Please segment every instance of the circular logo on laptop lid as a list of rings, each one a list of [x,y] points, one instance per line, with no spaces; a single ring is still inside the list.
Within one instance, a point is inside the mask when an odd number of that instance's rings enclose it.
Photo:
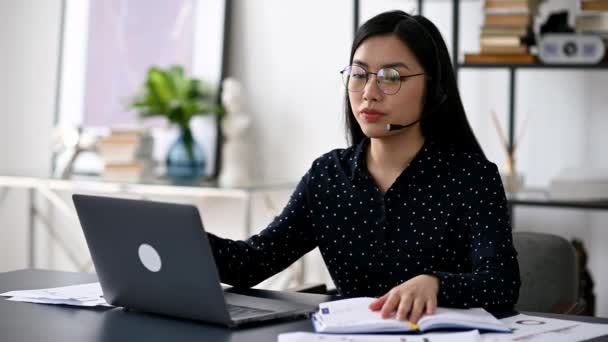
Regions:
[[[156,272],[160,271],[162,264],[160,256],[154,247],[148,244],[143,244],[139,245],[138,252],[139,258],[141,262],[145,268],[152,272]]]

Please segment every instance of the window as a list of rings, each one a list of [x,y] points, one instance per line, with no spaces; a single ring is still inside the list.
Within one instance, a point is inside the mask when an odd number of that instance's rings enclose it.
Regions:
[[[126,111],[126,103],[129,97],[137,92],[145,79],[147,69],[153,65],[164,67],[175,64],[183,65],[189,74],[201,79],[219,91],[219,85],[222,80],[226,0],[64,0],[65,4],[58,100],[56,118],[57,125],[64,127],[83,127],[85,134],[97,135],[112,127],[130,127],[142,124],[150,128],[155,138],[155,159],[162,161],[169,146],[177,136],[177,129],[168,127],[163,119],[139,123],[136,111]],[[213,117],[201,116],[192,121],[193,133],[206,153],[208,167],[205,174],[212,175],[216,173],[216,155],[218,140],[218,124]],[[90,165],[83,168],[95,168]]]

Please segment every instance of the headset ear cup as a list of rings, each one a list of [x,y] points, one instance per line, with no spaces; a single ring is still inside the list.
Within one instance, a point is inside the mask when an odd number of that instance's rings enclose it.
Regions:
[[[435,98],[435,102],[437,105],[437,107],[440,107],[443,103],[447,101],[447,95],[445,91],[443,89],[441,85],[437,85]]]
[[[404,15],[404,20],[412,20],[430,40],[435,56],[435,75],[431,78],[429,78],[426,85],[427,89],[427,93],[425,96],[425,102],[421,116],[421,119],[424,119],[437,111],[447,100],[447,94],[441,85],[442,83],[442,66],[439,54],[439,49],[435,40],[423,23],[419,22],[416,16]]]
[[[428,94],[425,105],[424,106],[424,110],[422,116],[423,119],[428,117],[438,111],[438,110],[443,104],[447,99],[447,95],[440,84],[435,84],[432,82],[430,82],[426,85],[432,90],[432,94]]]

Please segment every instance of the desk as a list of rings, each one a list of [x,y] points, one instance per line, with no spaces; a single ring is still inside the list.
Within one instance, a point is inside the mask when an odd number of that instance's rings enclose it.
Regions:
[[[75,212],[71,203],[66,202],[58,192],[74,192],[112,196],[126,196],[144,199],[156,196],[167,196],[186,197],[200,199],[212,197],[217,198],[231,198],[245,200],[245,213],[244,218],[245,236],[249,237],[254,232],[251,226],[252,216],[252,196],[256,193],[267,194],[272,191],[294,190],[295,185],[290,183],[270,184],[253,184],[249,186],[235,187],[222,187],[212,182],[198,182],[172,183],[169,179],[157,178],[144,180],[137,182],[118,182],[106,181],[98,177],[88,177],[82,176],[72,179],[64,179],[46,176],[46,172],[5,170],[0,170],[0,205],[7,191],[14,188],[26,189],[28,193],[29,234],[28,241],[28,267],[35,268],[36,252],[36,222],[42,222],[43,226],[72,263],[75,268],[81,271],[89,271],[92,265],[90,260],[80,260],[70,245],[63,240],[61,231],[55,227],[55,221],[36,206],[38,196],[47,201],[52,209],[79,225]],[[270,199],[265,197],[266,203],[270,203]]]
[[[278,334],[293,331],[314,331],[308,320],[302,319],[242,328],[234,330],[214,325],[147,314],[128,312],[118,308],[111,309],[103,308],[78,308],[62,306],[12,302],[0,298],[0,341],[33,341],[56,342],[71,341],[110,341],[114,342],[125,341],[198,341],[228,341],[233,342],[246,341],[251,342],[259,341],[272,342],[277,340]],[[62,286],[96,281],[96,276],[91,274],[33,270],[24,270],[0,274],[0,293],[12,290]],[[330,299],[330,296],[257,290],[244,290],[240,293],[260,295],[269,298],[289,300],[310,305],[314,305]],[[608,319],[588,317],[526,313],[562,319],[569,319],[595,323],[608,323]],[[604,336],[591,341],[608,341],[608,336]]]

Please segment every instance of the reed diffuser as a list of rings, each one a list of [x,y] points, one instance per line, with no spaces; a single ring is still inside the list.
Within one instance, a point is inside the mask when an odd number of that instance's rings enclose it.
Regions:
[[[520,142],[523,138],[524,134],[529,122],[530,115],[527,115],[519,135],[516,138],[511,147],[506,137],[504,131],[501,126],[495,111],[491,111],[493,123],[506,155],[506,164],[500,172],[502,181],[506,192],[513,193],[523,190],[524,180],[523,174],[517,172],[515,155]]]

